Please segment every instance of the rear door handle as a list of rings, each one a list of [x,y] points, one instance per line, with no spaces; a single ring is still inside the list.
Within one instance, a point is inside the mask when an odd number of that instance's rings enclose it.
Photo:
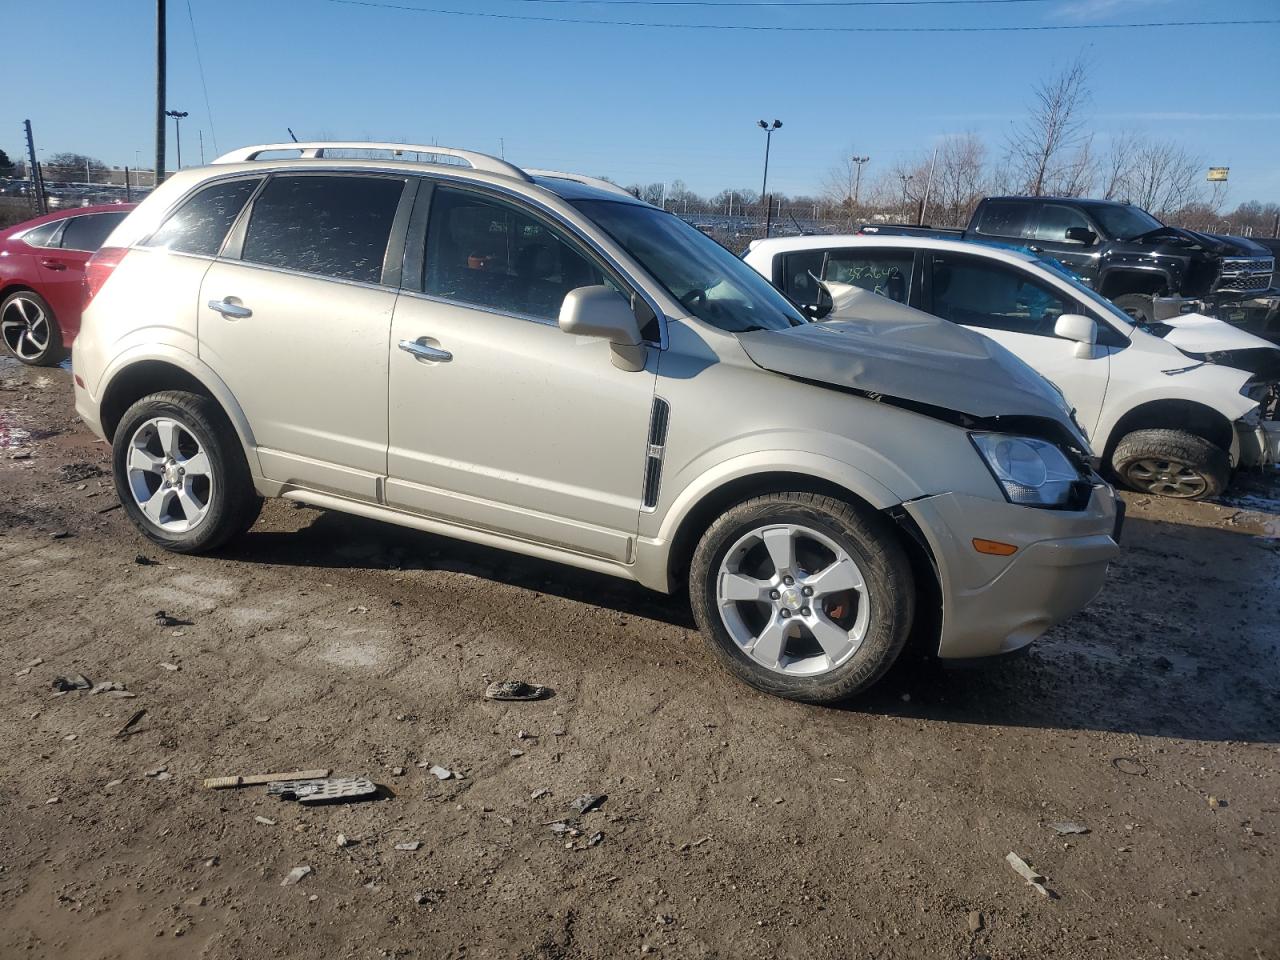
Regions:
[[[58,261],[45,259],[40,261],[42,266],[48,269],[58,271],[62,271],[67,269],[66,264]]]
[[[419,340],[402,340],[398,343],[400,349],[412,355],[417,359],[438,362],[449,362],[454,358],[451,352],[431,346],[423,342],[426,338],[419,338]]]
[[[230,319],[244,319],[252,316],[252,310],[230,299],[208,301],[208,308]]]

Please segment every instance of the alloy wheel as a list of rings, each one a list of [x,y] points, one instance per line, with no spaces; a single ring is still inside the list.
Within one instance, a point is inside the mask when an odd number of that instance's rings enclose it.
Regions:
[[[167,533],[188,533],[206,517],[213,494],[214,479],[208,455],[194,434],[176,419],[159,417],[144,421],[135,431],[130,441],[126,462],[128,485],[135,502],[148,521]]]
[[[1156,495],[1178,498],[1193,498],[1204,494],[1209,484],[1205,477],[1197,470],[1181,462],[1156,458],[1148,458],[1135,461],[1126,468],[1126,477],[1136,487]]]
[[[8,300],[0,320],[0,334],[9,350],[22,360],[31,361],[40,359],[49,348],[51,333],[49,317],[43,309],[35,300],[19,295]]]
[[[774,523],[758,527],[741,537],[726,553],[716,576],[716,598],[720,616],[730,636],[744,654],[768,670],[794,676],[815,676],[837,668],[856,653],[867,634],[871,614],[868,587],[861,570],[847,550],[830,537],[810,527],[789,523]]]

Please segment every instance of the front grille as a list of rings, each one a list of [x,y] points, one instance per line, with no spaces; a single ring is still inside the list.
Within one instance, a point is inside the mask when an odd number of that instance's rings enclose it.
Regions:
[[[1274,258],[1224,258],[1216,289],[1220,291],[1240,292],[1263,291],[1270,288],[1274,269]]]

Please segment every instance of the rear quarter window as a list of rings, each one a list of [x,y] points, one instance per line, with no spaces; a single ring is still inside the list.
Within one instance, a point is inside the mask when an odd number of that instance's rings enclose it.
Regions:
[[[93,252],[99,249],[113,230],[127,216],[126,212],[93,214],[73,218],[69,221],[63,233],[60,246],[65,249],[87,252]]]
[[[262,178],[252,178],[215,183],[197,191],[171,214],[157,231],[146,241],[145,246],[166,248],[175,252],[215,257],[220,250],[228,232]]]

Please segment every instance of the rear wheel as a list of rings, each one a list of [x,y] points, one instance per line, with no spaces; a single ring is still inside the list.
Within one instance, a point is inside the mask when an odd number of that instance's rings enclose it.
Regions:
[[[9,352],[24,364],[36,366],[53,366],[65,357],[60,329],[52,310],[44,299],[33,291],[21,290],[6,297],[0,307],[0,336]]]
[[[113,441],[113,473],[118,495],[129,517],[144,535],[167,550],[181,553],[210,552],[251,527],[263,503],[256,494],[239,439],[219,406],[211,398],[182,391],[167,391],[145,397],[129,407],[117,426]]]
[[[873,512],[830,497],[794,492],[762,496],[737,505],[718,519],[704,535],[695,552],[690,571],[690,594],[695,617],[716,656],[738,677],[766,693],[808,702],[837,702],[857,694],[878,680],[897,658],[910,632],[916,594],[908,559],[888,521]]]
[[[1230,480],[1230,463],[1228,453],[1204,438],[1186,431],[1167,429],[1138,430],[1125,436],[1117,445],[1112,457],[1112,468],[1122,483],[1130,489],[1155,495],[1185,499],[1203,499],[1216,496],[1224,492]]]

